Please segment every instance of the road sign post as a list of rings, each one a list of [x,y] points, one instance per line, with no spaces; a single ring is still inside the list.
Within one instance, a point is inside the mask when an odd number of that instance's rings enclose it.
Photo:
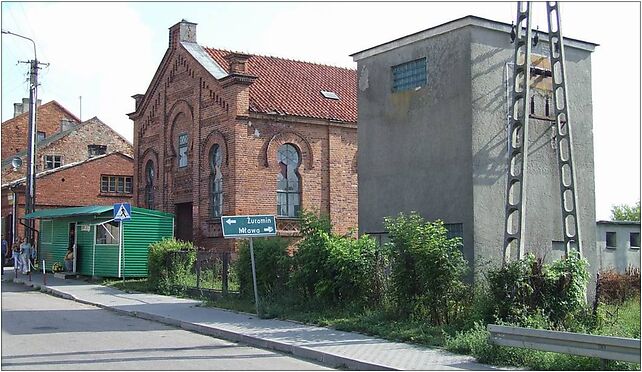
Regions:
[[[256,277],[255,259],[253,249],[253,237],[267,237],[276,235],[276,226],[275,217],[271,215],[245,215],[243,216],[222,216],[221,221],[224,238],[249,238],[250,253],[253,281],[254,293],[257,317],[259,314],[259,301]]]
[[[254,292],[256,311],[258,317],[259,315],[259,302],[257,285],[256,276],[255,262],[253,248],[253,239],[251,236],[249,239],[250,254],[251,258],[251,262],[253,281]]]
[[[114,220],[119,222],[119,263],[118,261],[119,269],[119,274],[121,271],[120,269],[121,265],[121,255],[122,253],[122,278],[123,284],[125,281],[125,251],[123,241],[123,221],[127,221],[131,220],[131,205],[128,203],[116,203],[113,207],[113,212]]]

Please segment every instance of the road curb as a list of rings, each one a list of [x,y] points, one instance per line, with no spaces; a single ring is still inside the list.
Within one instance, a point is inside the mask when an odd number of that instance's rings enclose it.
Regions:
[[[352,370],[397,370],[386,366],[341,356],[326,352],[311,349],[306,347],[264,339],[193,322],[182,321],[164,316],[150,313],[126,310],[115,307],[78,298],[66,292],[20,278],[13,278],[14,283],[30,286],[43,292],[54,296],[111,311],[123,315],[130,316],[180,328],[189,331],[246,345],[289,354],[301,358],[315,361],[332,368],[344,368]]]

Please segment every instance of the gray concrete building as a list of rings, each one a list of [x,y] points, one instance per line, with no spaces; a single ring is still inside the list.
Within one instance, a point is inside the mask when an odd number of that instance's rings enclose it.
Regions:
[[[507,176],[507,140],[514,48],[510,37],[511,25],[472,16],[468,16],[352,54],[358,66],[358,141],[359,231],[386,240],[383,217],[416,211],[429,220],[442,219],[453,234],[463,237],[464,253],[469,263],[477,269],[501,264],[503,254],[504,210]],[[535,74],[531,87],[531,118],[529,122],[529,153],[525,199],[527,228],[525,249],[549,261],[561,257],[564,253],[558,169],[554,137],[551,78]],[[578,203],[583,253],[590,263],[593,278],[596,270],[594,171],[592,127],[591,54],[598,44],[565,38],[566,65]],[[533,65],[544,71],[549,70],[547,34],[539,32],[539,42],[532,50]]]
[[[628,221],[597,221],[596,228],[597,252],[598,256],[599,270],[613,270],[619,273],[624,273],[629,267],[634,268],[640,268],[640,236],[641,226],[640,222]]]

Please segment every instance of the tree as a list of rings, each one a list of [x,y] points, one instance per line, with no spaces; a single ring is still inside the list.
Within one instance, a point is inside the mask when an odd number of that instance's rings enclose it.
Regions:
[[[630,206],[625,204],[613,206],[611,211],[612,213],[611,220],[616,221],[640,221],[640,200],[634,206]]]

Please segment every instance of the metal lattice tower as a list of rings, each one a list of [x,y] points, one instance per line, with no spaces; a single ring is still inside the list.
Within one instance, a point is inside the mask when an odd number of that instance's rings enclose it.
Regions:
[[[511,117],[509,130],[508,171],[505,206],[504,262],[523,258],[525,254],[526,213],[524,200],[527,188],[528,142],[528,123],[530,108],[531,42],[532,33],[531,26],[531,2],[517,2],[517,20],[514,30],[515,51],[514,56],[513,91],[510,109]],[[572,153],[571,127],[568,111],[568,101],[563,41],[561,30],[559,2],[547,2],[547,9],[549,32],[549,41],[553,94],[555,137],[560,184],[562,219],[565,247],[567,255],[574,249],[581,253],[580,244],[579,220],[577,214],[577,195],[575,187],[576,183]]]

